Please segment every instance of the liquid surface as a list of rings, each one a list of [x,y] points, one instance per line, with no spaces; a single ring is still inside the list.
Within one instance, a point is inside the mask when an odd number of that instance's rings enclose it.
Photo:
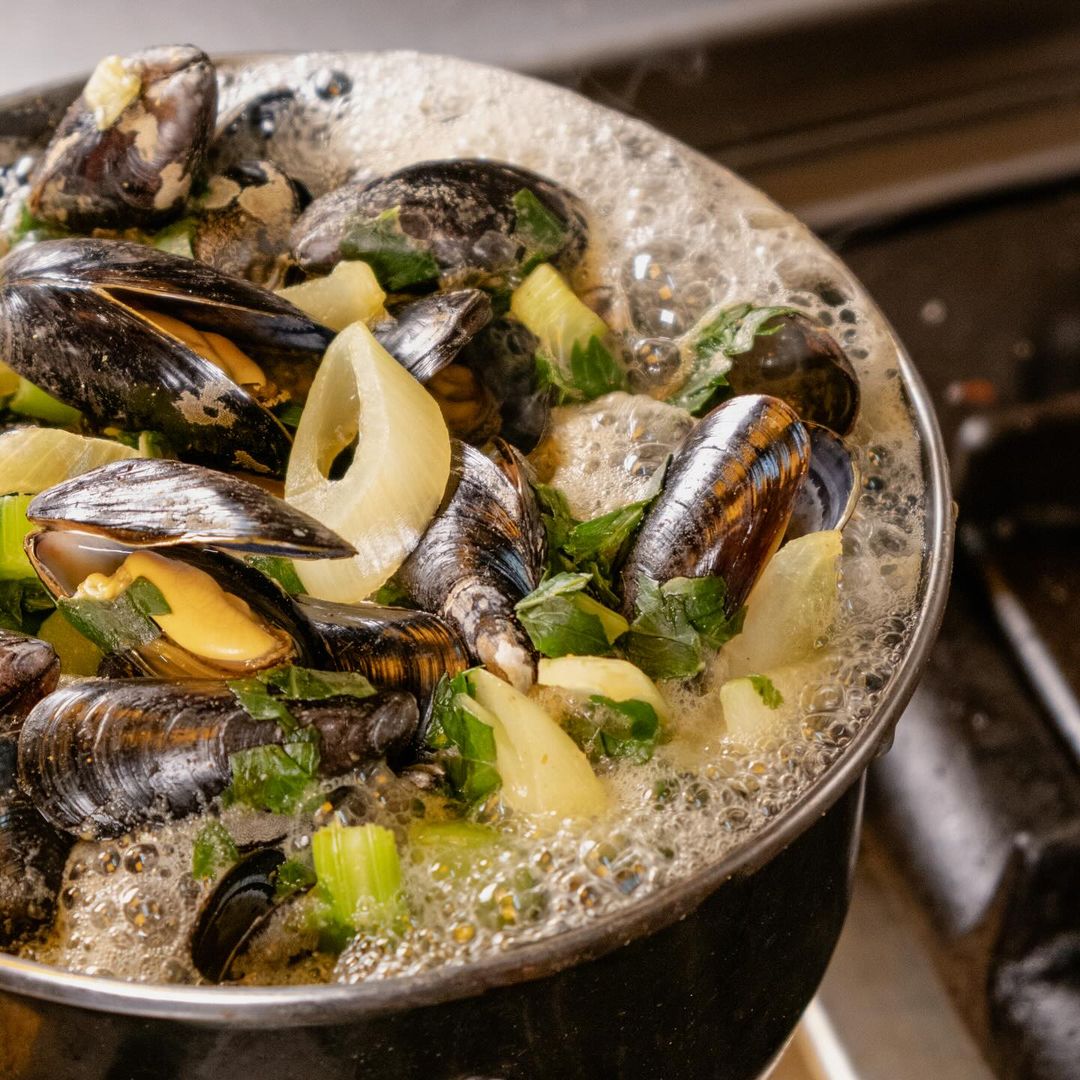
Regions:
[[[461,964],[596,920],[718,860],[790,807],[834,763],[879,704],[912,633],[922,549],[925,495],[918,442],[902,397],[895,345],[878,312],[843,266],[802,226],[732,174],[647,127],[551,86],[458,61],[402,53],[350,57],[304,56],[221,70],[225,158],[270,157],[318,195],[348,179],[373,177],[420,159],[477,156],[506,160],[549,176],[582,197],[592,229],[589,254],[574,287],[614,328],[642,341],[687,331],[708,309],[738,302],[792,305],[828,326],[849,355],[861,381],[864,407],[850,440],[858,449],[866,490],[844,533],[840,617],[829,648],[807,672],[793,720],[782,733],[748,747],[731,744],[717,728],[723,657],[707,689],[667,686],[677,738],[645,766],[621,766],[603,778],[616,795],[617,810],[584,831],[507,823],[506,842],[470,863],[421,854],[403,861],[413,923],[399,935],[356,940],[337,960],[310,960],[281,972],[289,947],[287,908],[243,962],[248,981],[331,979],[349,983],[376,977],[402,977],[445,964]],[[186,939],[207,886],[191,878],[190,841],[199,823],[185,822],[102,844],[79,844],[70,859],[56,935],[33,955],[73,969],[146,981],[193,981]],[[560,428],[571,451],[558,481],[583,516],[637,498],[686,422],[674,409],[629,419],[627,401],[593,402]],[[405,821],[388,778],[376,818],[399,829]],[[302,850],[310,835],[296,831],[288,843]]]

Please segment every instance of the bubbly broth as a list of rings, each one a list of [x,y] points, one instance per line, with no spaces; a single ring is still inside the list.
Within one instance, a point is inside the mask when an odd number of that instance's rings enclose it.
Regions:
[[[844,533],[840,619],[819,659],[809,666],[781,734],[743,747],[723,735],[718,697],[725,659],[693,685],[666,684],[674,736],[647,765],[618,763],[602,778],[615,795],[610,813],[585,828],[550,829],[507,820],[505,842],[467,859],[405,848],[402,868],[412,918],[381,938],[359,937],[336,959],[324,955],[282,966],[307,933],[287,904],[233,971],[249,981],[358,981],[375,977],[402,977],[445,964],[461,964],[590,922],[713,863],[789,808],[840,755],[873,713],[913,632],[923,538],[924,488],[919,445],[902,395],[895,343],[875,307],[843,266],[803,226],[729,172],[647,127],[552,86],[460,61],[398,53],[343,58],[316,55],[220,67],[226,157],[270,157],[318,195],[349,178],[368,178],[424,158],[487,156],[525,166],[559,182],[582,198],[590,217],[590,251],[573,284],[616,330],[641,339],[685,332],[708,310],[742,301],[795,306],[825,325],[847,351],[862,384],[862,410],[849,440],[858,450],[866,490]],[[145,981],[196,981],[186,942],[208,885],[191,877],[191,842],[203,822],[191,819],[113,841],[76,844],[68,863],[55,933],[29,955],[76,970]],[[642,497],[671,446],[686,432],[685,413],[645,402],[647,415],[627,417],[628,403],[615,396],[565,411],[565,454],[556,480],[581,518]],[[405,829],[413,811],[390,773],[374,777],[376,820]],[[268,825],[234,808],[222,818],[240,844]],[[300,851],[310,843],[310,830],[290,821],[288,846]],[[557,709],[557,692],[541,693]]]

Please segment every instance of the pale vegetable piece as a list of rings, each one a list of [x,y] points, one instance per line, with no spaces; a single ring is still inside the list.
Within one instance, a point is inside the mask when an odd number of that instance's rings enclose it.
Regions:
[[[285,499],[350,541],[359,554],[349,559],[296,561],[296,569],[308,593],[323,599],[351,603],[366,599],[391,577],[427,529],[443,497],[450,474],[450,437],[436,401],[409,373],[381,347],[363,323],[354,323],[333,340],[314,379],[296,434],[285,481]],[[329,479],[336,459],[355,442],[355,453],[340,479]]]
[[[616,702],[635,700],[650,704],[661,721],[670,717],[670,710],[658,687],[645,673],[628,661],[612,658],[584,656],[566,656],[554,659],[539,660],[537,681],[539,685],[556,687],[576,693],[588,695],[600,695]]]
[[[833,530],[808,534],[784,545],[769,562],[747,599],[747,610],[742,632],[724,646],[723,655],[728,659],[728,674],[733,677],[760,672],[804,659],[813,653],[834,623],[838,610],[838,563],[841,552],[841,533]]]
[[[469,682],[478,708],[473,715],[494,729],[497,768],[502,778],[502,798],[513,810],[533,814],[555,814],[561,817],[586,817],[598,815],[608,807],[608,797],[604,786],[594,773],[585,755],[552,717],[538,704],[493,674],[481,669],[470,673]]]
[[[0,361],[0,397],[6,397],[15,393],[19,388],[22,381],[21,377],[12,369],[6,364]]]
[[[385,315],[385,295],[370,266],[361,260],[340,261],[327,277],[314,279],[277,290],[277,295],[290,302],[315,320],[335,331],[340,332],[353,322],[370,323]]]
[[[61,673],[65,675],[88,677],[96,674],[104,655],[95,644],[78,632],[61,612],[55,611],[44,620],[35,636],[51,644],[55,650],[61,662]]]
[[[802,690],[815,676],[815,665],[805,663],[782,667],[762,673],[782,699],[774,709],[767,701],[768,691],[763,695],[749,675],[729,680],[722,685],[719,692],[725,736],[741,745],[749,745],[762,739],[780,736],[790,732],[799,715],[799,703]]]
[[[526,326],[539,339],[541,347],[548,355],[563,363],[568,362],[575,346],[586,347],[592,338],[604,338],[609,329],[602,319],[577,297],[568,284],[553,267],[546,263],[538,266],[511,295],[510,313]]]
[[[24,427],[0,433],[0,494],[9,493],[37,494],[59,483],[111,462],[140,456],[134,449],[110,440],[86,437],[59,429]]]

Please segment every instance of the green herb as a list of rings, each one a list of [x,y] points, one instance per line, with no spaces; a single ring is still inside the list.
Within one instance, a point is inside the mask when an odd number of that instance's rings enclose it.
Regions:
[[[152,619],[153,615],[169,614],[171,610],[159,589],[147,579],[139,577],[114,600],[105,602],[83,598],[62,598],[56,602],[59,609],[78,632],[95,644],[104,653],[128,650],[146,644],[160,636],[161,630]]]
[[[606,655],[611,653],[613,644],[629,628],[626,620],[591,597],[584,591],[593,578],[589,573],[560,573],[543,581],[539,587],[515,605],[515,612],[537,651],[552,658],[567,655]]]
[[[232,779],[227,801],[236,802],[271,813],[286,814],[293,812],[301,803],[313,779],[318,755],[317,746],[310,742],[298,742],[284,746],[270,745],[237,752],[230,755]]]
[[[695,675],[705,668],[705,647],[716,649],[740,631],[744,614],[742,610],[729,617],[725,613],[726,589],[721,578],[713,577],[672,579],[662,585],[642,574],[640,579],[636,607],[637,614],[624,641],[626,657],[653,678],[683,678]]]
[[[37,630],[46,614],[54,609],[54,601],[39,580],[35,578],[20,580],[0,580],[0,628],[27,633],[32,633]]]
[[[748,675],[751,684],[767,708],[774,710],[780,707],[784,701],[783,696],[768,676],[762,675]]]
[[[264,681],[256,676],[242,679],[229,680],[226,684],[248,715],[257,720],[276,720],[286,735],[296,730],[297,724],[284,700],[280,697],[272,694]]]
[[[279,584],[291,595],[297,595],[306,592],[305,588],[298,575],[292,560],[282,556],[248,555],[245,561]]]
[[[393,607],[414,607],[410,594],[393,577],[378,589],[373,598],[376,604]]]
[[[308,892],[316,883],[316,874],[312,866],[298,859],[286,859],[278,868],[274,876],[275,890],[275,899],[282,900],[302,892]]]
[[[660,720],[652,704],[634,699],[618,702],[601,695],[591,695],[588,706],[571,716],[565,721],[566,730],[593,761],[609,758],[624,758],[640,764],[650,760],[663,732]]]
[[[27,519],[26,510],[33,497],[29,495],[7,495],[0,498],[0,579],[9,580],[34,579],[35,574],[24,549],[24,539],[33,527]]]
[[[28,207],[24,204],[21,209],[19,220],[8,234],[12,244],[22,241],[33,243],[43,240],[63,238],[70,235],[70,231],[62,227],[35,217],[30,211]]]
[[[553,387],[557,392],[559,403],[589,401],[608,393],[626,388],[626,378],[624,370],[598,336],[593,336],[584,344],[575,341],[571,348],[567,371],[556,360],[541,353],[536,360],[541,384]]]
[[[394,835],[389,829],[373,824],[345,826],[335,823],[317,830],[312,837],[312,853],[319,889],[328,905],[331,921],[342,929],[356,931],[387,926],[402,911],[401,867]]]
[[[288,664],[260,673],[257,678],[268,686],[276,688],[286,700],[316,701],[339,696],[347,696],[363,699],[373,696],[376,692],[365,676],[352,672],[326,672]]]
[[[461,673],[451,679],[444,675],[437,685],[433,697],[427,747],[439,754],[454,792],[468,804],[480,801],[501,786],[502,781],[496,766],[496,749],[493,729],[460,704],[461,695],[468,695],[467,673]]]
[[[686,382],[668,399],[669,403],[685,408],[695,415],[700,415],[717,404],[728,384],[727,373],[731,366],[731,358],[749,350],[757,337],[775,334],[783,324],[772,321],[778,316],[795,313],[797,309],[781,306],[756,307],[748,302],[726,309],[694,334],[692,346],[695,364]]]
[[[151,246],[168,253],[194,259],[194,242],[197,229],[197,221],[191,217],[184,217],[166,226],[148,239]]]
[[[400,225],[400,207],[393,207],[370,219],[354,219],[340,244],[343,258],[363,260],[370,265],[383,288],[392,293],[439,277],[439,267],[433,256],[412,238],[405,234]]]
[[[290,428],[295,429],[298,427],[303,414],[303,405],[297,402],[287,402],[277,407],[273,410],[274,414],[281,423]]]
[[[512,200],[515,212],[515,227],[512,235],[522,243],[525,252],[520,269],[521,274],[527,274],[539,264],[546,261],[559,252],[566,242],[567,230],[563,221],[543,204],[530,189],[524,188],[516,193]]]
[[[218,872],[231,866],[239,859],[239,853],[237,847],[231,836],[219,820],[209,820],[199,831],[194,841],[192,859],[192,874],[197,879],[207,879],[215,877]]]

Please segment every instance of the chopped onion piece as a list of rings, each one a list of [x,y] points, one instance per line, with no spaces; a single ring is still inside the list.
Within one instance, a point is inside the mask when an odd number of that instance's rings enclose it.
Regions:
[[[277,294],[303,311],[313,319],[338,332],[357,321],[369,323],[385,315],[384,303],[385,295],[370,266],[362,261],[354,260],[338,262],[328,277],[314,279],[278,290]]]
[[[0,434],[0,494],[12,493],[37,494],[61,482],[113,461],[140,456],[134,449],[110,440],[86,437],[59,429],[23,427]]]
[[[316,375],[295,438],[285,481],[285,498],[350,541],[359,554],[350,559],[297,561],[296,569],[307,591],[321,599],[350,603],[367,598],[389,579],[420,539],[441,502],[450,474],[450,438],[437,404],[424,388],[382,348],[364,325],[358,321],[339,334],[331,344]],[[355,444],[350,463],[346,457]]]

